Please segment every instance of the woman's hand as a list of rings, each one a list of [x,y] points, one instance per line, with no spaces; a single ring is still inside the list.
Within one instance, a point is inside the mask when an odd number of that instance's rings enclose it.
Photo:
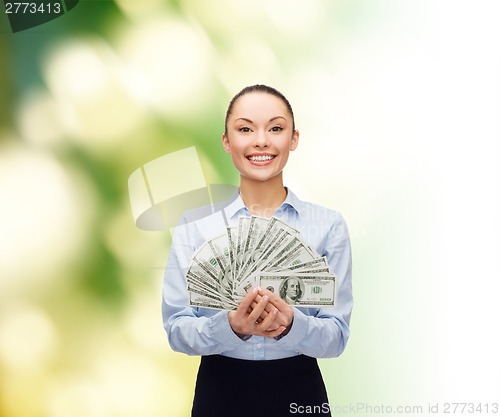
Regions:
[[[264,297],[269,297],[268,306],[270,305],[278,309],[278,313],[274,322],[275,324],[285,328],[280,334],[286,335],[289,331],[293,323],[294,313],[293,308],[276,294],[266,289],[259,289],[257,298],[257,300],[259,296]],[[261,317],[265,318],[268,313],[267,309],[262,313]]]
[[[275,330],[282,326],[286,327],[288,323],[286,317],[282,313],[278,311],[276,318],[273,323],[268,330]],[[272,313],[272,310],[276,308],[272,302],[268,302],[264,310],[257,320],[259,323],[266,318],[268,314]],[[258,302],[262,299],[263,295],[258,293],[255,298],[252,302],[249,308],[248,312],[250,313],[256,307]]]
[[[228,317],[229,323],[232,329],[238,336],[247,335],[265,336],[270,338],[278,336],[286,330],[286,325],[275,323],[277,317],[279,312],[278,308],[269,305],[270,297],[271,292],[266,290],[266,294],[259,294],[260,288],[255,288],[248,293],[241,302],[236,311],[230,311]],[[262,320],[258,321],[265,311],[266,313]],[[259,300],[255,299],[260,295]],[[255,303],[253,308],[250,306]],[[268,311],[265,310],[268,306]]]

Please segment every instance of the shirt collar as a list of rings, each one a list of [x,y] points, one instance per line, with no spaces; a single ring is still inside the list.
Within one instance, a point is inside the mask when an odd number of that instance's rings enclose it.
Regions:
[[[225,210],[228,218],[233,218],[237,213],[242,212],[249,212],[245,205],[242,199],[238,188],[235,192],[231,198],[231,202],[226,206]],[[291,209],[296,211],[299,216],[304,206],[304,202],[299,199],[288,187],[284,187],[287,189],[287,197],[281,205],[276,212]]]
[[[225,210],[228,218],[233,218],[233,216],[237,213],[246,209],[246,208],[239,192],[238,188],[233,194],[230,200],[232,201],[225,207]]]
[[[302,210],[304,207],[304,202],[297,197],[290,189],[291,188],[286,187],[287,191],[287,197],[278,210],[282,208],[282,206],[284,210],[287,206],[294,210],[300,215]]]

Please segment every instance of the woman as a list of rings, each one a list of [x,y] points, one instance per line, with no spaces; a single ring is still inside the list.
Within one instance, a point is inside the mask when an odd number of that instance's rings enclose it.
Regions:
[[[283,171],[291,151],[296,150],[299,140],[299,132],[295,128],[293,111],[287,99],[275,89],[264,85],[254,85],[243,89],[231,101],[227,111],[222,144],[240,175],[239,191],[223,210],[203,219],[179,226],[175,233],[165,275],[163,298],[163,319],[172,349],[191,355],[202,355],[195,393],[192,416],[281,416],[295,414],[300,410],[312,410],[318,415],[330,415],[326,390],[315,358],[336,357],[344,350],[349,334],[349,324],[352,307],[351,276],[351,256],[348,232],[345,222],[339,213],[298,199],[283,183]],[[306,241],[328,260],[329,266],[336,276],[337,299],[335,308],[305,308],[292,306],[267,289],[256,288],[248,292],[235,311],[222,311],[190,307],[185,282],[185,273],[194,252],[207,240],[225,231],[227,225],[235,225],[239,217],[251,214],[266,217],[275,216],[299,231]]]

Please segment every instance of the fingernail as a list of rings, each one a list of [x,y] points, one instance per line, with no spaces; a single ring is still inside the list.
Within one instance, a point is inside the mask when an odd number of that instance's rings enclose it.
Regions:
[[[274,315],[277,315],[278,311],[277,309],[274,309],[273,312]]]
[[[269,299],[269,298],[267,295],[263,297],[264,302],[265,301],[268,301]]]
[[[255,287],[253,290],[253,292],[254,294],[258,292],[260,289],[259,287]]]

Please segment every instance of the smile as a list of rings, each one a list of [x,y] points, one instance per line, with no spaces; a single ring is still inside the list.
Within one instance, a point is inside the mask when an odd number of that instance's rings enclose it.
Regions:
[[[273,155],[250,155],[252,156],[247,156],[247,159],[251,160],[249,161],[258,162],[269,161],[275,158],[277,156]]]

